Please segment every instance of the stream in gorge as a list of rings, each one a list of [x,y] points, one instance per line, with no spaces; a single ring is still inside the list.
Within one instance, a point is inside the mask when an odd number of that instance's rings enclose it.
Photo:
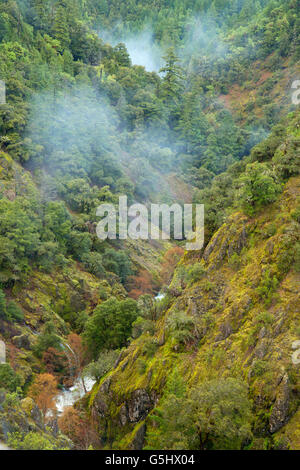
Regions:
[[[67,407],[71,407],[87,393],[91,391],[96,381],[91,378],[85,377],[83,380],[80,375],[75,381],[73,386],[67,389],[67,388],[62,389],[57,395],[55,399],[56,408],[59,415],[61,415]],[[70,352],[76,360],[76,355],[72,349],[69,344],[65,343],[61,345]],[[159,301],[166,297],[164,293],[160,292],[155,298],[155,300]],[[8,447],[5,443],[0,442],[0,450],[13,450]]]
[[[77,401],[84,397],[86,393],[91,391],[94,384],[95,384],[95,380],[88,378],[84,378],[84,386],[80,375],[75,381],[74,385],[68,389],[63,389],[57,396],[55,400],[57,410],[59,414],[62,414],[64,410],[68,407],[72,406]],[[165,298],[165,294],[161,292],[155,297],[155,300],[159,301]],[[66,347],[76,359],[76,355],[70,346],[66,343],[63,343]]]
[[[57,396],[55,400],[57,410],[59,414],[62,414],[65,408],[72,406],[75,402],[82,398],[86,393],[90,391],[95,383],[94,379],[89,378],[85,378],[84,381],[85,388],[84,388],[81,377],[78,377],[72,387],[68,389],[63,389]]]

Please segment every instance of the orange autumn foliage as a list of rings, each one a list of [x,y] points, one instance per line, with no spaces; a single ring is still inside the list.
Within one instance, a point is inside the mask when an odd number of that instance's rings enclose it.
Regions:
[[[76,371],[77,375],[81,372],[85,364],[86,366],[87,349],[83,344],[82,339],[80,336],[74,333],[70,333],[67,338],[67,342],[74,353],[75,358],[74,356],[73,360],[75,360]]]
[[[67,359],[64,353],[54,348],[50,347],[43,354],[42,359],[46,369],[47,373],[55,376],[59,380],[61,376],[63,378],[67,375],[68,371],[68,364]]]
[[[162,263],[161,276],[164,283],[167,284],[171,281],[173,273],[177,265],[184,253],[184,249],[180,247],[176,246],[167,251],[164,256],[163,259]]]
[[[153,294],[153,280],[151,275],[148,271],[144,270],[143,270],[136,276],[132,276],[129,280],[129,284],[130,288],[129,297],[130,297],[136,300],[137,299],[142,295],[149,294]]]
[[[84,450],[88,449],[91,444],[93,447],[97,446],[99,438],[96,432],[93,428],[90,422],[84,414],[78,410],[73,407],[67,407],[59,418],[58,423],[61,432],[71,439],[74,442],[76,449]]]
[[[34,400],[42,412],[44,417],[45,417],[48,411],[55,409],[55,404],[54,399],[57,394],[57,382],[54,376],[50,374],[46,373],[37,375],[34,382],[29,389],[28,395]]]

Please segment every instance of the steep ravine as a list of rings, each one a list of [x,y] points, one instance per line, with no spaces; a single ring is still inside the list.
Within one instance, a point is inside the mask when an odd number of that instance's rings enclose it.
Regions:
[[[291,449],[300,449],[299,433],[291,433],[290,424],[299,404],[298,374],[300,368],[292,363],[292,344],[297,338],[297,328],[299,324],[299,290],[300,274],[286,261],[286,254],[299,240],[299,226],[293,216],[299,202],[300,192],[300,178],[292,178],[285,186],[282,196],[265,211],[252,218],[239,213],[233,214],[214,236],[203,253],[187,254],[182,264],[185,269],[195,263],[201,263],[205,273],[202,280],[188,286],[181,291],[179,275],[175,274],[170,289],[173,293],[165,310],[157,322],[155,336],[143,335],[135,341],[122,353],[114,370],[93,388],[90,399],[90,413],[105,448],[142,449],[147,439],[147,430],[152,430],[151,412],[156,406],[164,392],[165,383],[172,370],[178,369],[188,387],[215,378],[234,376],[247,383],[256,418],[254,429],[254,448],[263,448],[265,437],[272,443],[283,437]],[[167,330],[167,319],[175,312],[180,311],[193,318],[198,327],[194,340],[184,345],[176,343]],[[149,357],[145,352],[145,346],[151,339],[156,345],[155,353]]]

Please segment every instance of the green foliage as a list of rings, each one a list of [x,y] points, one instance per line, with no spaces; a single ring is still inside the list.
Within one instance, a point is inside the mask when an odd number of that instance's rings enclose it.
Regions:
[[[294,220],[298,223],[300,224],[300,206],[298,206],[292,213],[291,215]]]
[[[188,271],[187,276],[187,281],[191,284],[193,284],[200,281],[204,276],[206,273],[206,271],[203,265],[199,263],[195,263]]]
[[[240,267],[241,263],[241,259],[239,254],[235,253],[229,258],[228,262],[229,264],[232,268],[233,269],[237,271]]]
[[[99,292],[99,296],[101,300],[106,301],[108,298],[108,294],[107,290],[104,286],[100,285],[98,292]]]
[[[3,406],[4,410],[9,411],[12,409],[16,409],[19,407],[20,401],[20,395],[18,387],[16,392],[6,393],[4,403],[3,401]]]
[[[138,299],[138,307],[142,317],[147,320],[155,320],[156,318],[156,304],[155,300],[152,295],[148,294],[144,294],[146,295],[141,295]]]
[[[259,377],[263,375],[266,371],[268,368],[268,364],[266,361],[259,359],[257,359],[254,364],[252,370],[252,374],[257,377]]]
[[[37,432],[32,432],[32,431],[26,434],[18,432],[9,433],[7,442],[10,447],[17,450],[41,450],[45,451],[54,450],[69,450],[69,447],[60,447],[59,445],[60,443],[53,438],[48,435],[44,434],[44,435]]]
[[[132,326],[138,315],[138,309],[136,301],[129,299],[123,301],[119,301],[113,297],[108,300],[97,307],[94,311],[92,316],[85,325],[84,338],[89,349],[93,356],[97,357],[102,350],[109,349],[118,349],[126,345],[128,339],[132,333]]]
[[[271,274],[269,270],[267,271],[266,271],[261,281],[259,286],[257,287],[256,291],[260,298],[264,300],[266,305],[268,305],[271,303],[272,299],[274,293],[277,289],[279,282],[276,276]]]
[[[1,288],[0,291],[0,320],[1,318],[4,320],[15,323],[15,322],[19,323],[23,321],[24,317],[24,315],[22,309],[13,301],[9,301],[11,302],[7,303],[6,297]]]
[[[102,257],[103,256],[99,253],[95,252],[90,252],[88,253],[84,253],[81,257],[83,263],[85,268],[90,272],[101,279],[105,277],[106,272],[103,266]]]
[[[165,61],[165,65],[160,71],[163,75],[163,81],[161,89],[161,94],[164,100],[168,100],[172,99],[175,104],[179,102],[180,93],[182,90],[182,86],[183,72],[182,68],[178,65],[179,59],[176,55],[174,49],[171,47],[163,58]]]
[[[139,337],[144,333],[147,333],[153,336],[155,331],[155,324],[152,320],[146,319],[142,317],[138,317],[136,321],[133,323],[132,328],[132,337],[135,339]]]
[[[59,350],[62,348],[62,342],[61,338],[57,334],[57,332],[54,324],[52,321],[48,321],[44,326],[42,333],[39,335],[38,340],[35,346],[34,350],[37,357],[41,358],[43,353],[49,349],[49,348],[53,348]]]
[[[299,274],[300,270],[300,244],[299,242],[295,245],[294,250],[295,248],[294,255],[294,267],[295,269]]]
[[[268,204],[269,204],[275,201],[281,189],[281,185],[277,182],[274,174],[267,164],[255,162],[255,163],[247,165],[246,172],[240,178],[240,183],[241,187],[240,196],[242,206],[246,214],[251,216]]]
[[[118,358],[120,351],[116,350],[105,351],[104,349],[101,353],[97,361],[92,362],[87,366],[85,368],[83,372],[83,376],[87,377],[92,378],[96,381],[99,382],[101,378],[105,375],[112,369]]]
[[[157,449],[180,450],[189,448],[188,439],[185,433],[189,434],[187,427],[187,417],[183,412],[183,408],[187,410],[186,406],[187,402],[185,395],[186,388],[182,377],[176,367],[169,377],[166,386],[166,391],[160,403],[151,416],[155,426],[153,430],[147,430],[145,450]]]
[[[196,325],[193,317],[189,316],[184,312],[173,312],[167,319],[166,328],[169,333],[171,337],[175,342],[175,344],[185,344],[189,342],[194,340],[196,335],[195,330]]]
[[[259,323],[263,323],[266,326],[272,325],[273,322],[274,324],[274,317],[268,312],[262,312],[257,316],[257,320]]]
[[[138,358],[137,361],[137,370],[140,375],[143,375],[145,372],[147,368],[147,361],[142,358]]]
[[[14,392],[20,384],[21,383],[20,378],[11,367],[9,364],[0,364],[0,380],[1,388],[3,388],[11,392]]]
[[[128,277],[133,274],[132,267],[129,257],[125,251],[117,251],[113,249],[106,249],[103,255],[103,265],[107,271],[114,273],[118,275],[122,283],[125,283]]]
[[[7,307],[6,302],[6,298],[4,293],[0,288],[0,318],[3,320],[7,320],[8,318]]]
[[[142,352],[148,359],[153,357],[155,354],[159,346],[157,340],[152,338],[146,338],[143,343]]]
[[[12,301],[8,303],[7,308],[8,318],[11,318],[13,322],[16,322],[21,323],[24,319],[24,314],[21,308],[13,301]]]
[[[287,179],[292,176],[297,176],[300,172],[300,141],[299,137],[293,136],[289,136],[289,137],[283,149],[281,145],[275,153],[273,161],[277,167],[277,171],[283,179]]]
[[[217,449],[240,449],[243,445],[251,436],[251,423],[252,419],[251,404],[248,398],[247,387],[244,383],[232,378],[216,380],[204,384],[197,388],[192,389],[190,396],[193,403],[192,408],[194,412],[195,419],[194,426],[196,432],[193,441],[201,450],[210,448]]]
[[[170,450],[191,449],[196,450],[241,449],[247,440],[251,439],[251,424],[252,420],[251,405],[247,395],[247,386],[243,383],[232,378],[209,381],[196,387],[192,388],[188,396],[183,394],[184,386],[180,377],[175,383],[172,378],[173,387],[167,387],[168,391],[163,398],[159,406],[155,411],[152,417],[158,429],[154,432],[147,432],[147,449],[166,449]]]

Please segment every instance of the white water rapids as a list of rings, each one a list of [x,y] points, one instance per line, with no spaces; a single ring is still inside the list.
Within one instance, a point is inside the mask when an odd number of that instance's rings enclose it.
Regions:
[[[5,444],[1,442],[0,443],[0,451],[5,450],[13,450],[11,449]]]
[[[66,408],[71,406],[77,401],[83,397],[86,393],[90,391],[95,383],[94,379],[88,378],[84,378],[84,382],[86,390],[84,388],[81,377],[78,377],[75,382],[73,386],[69,389],[65,389],[60,392],[57,396],[55,400],[57,410],[60,415]]]
[[[164,293],[160,293],[155,297],[156,298],[154,299],[159,301],[164,299],[166,295]]]

